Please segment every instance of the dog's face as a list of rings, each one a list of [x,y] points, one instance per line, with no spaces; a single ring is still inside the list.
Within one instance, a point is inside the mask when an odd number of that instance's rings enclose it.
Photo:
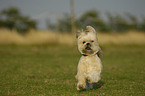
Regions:
[[[95,29],[90,26],[87,26],[86,28],[87,30],[86,31],[82,30],[77,33],[77,39],[78,37],[77,43],[78,41],[78,48],[81,54],[89,55],[94,54],[95,54],[99,51],[99,47],[98,40],[97,41],[96,33]]]

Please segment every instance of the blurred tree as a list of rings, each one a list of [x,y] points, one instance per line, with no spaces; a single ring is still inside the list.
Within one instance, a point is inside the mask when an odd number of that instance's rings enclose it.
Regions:
[[[142,20],[143,19],[140,25],[138,26],[140,26],[140,30],[145,32],[145,16],[142,16]]]
[[[49,21],[51,20],[47,20],[46,22],[47,26],[48,29],[53,30],[59,30],[61,32],[71,32],[71,16],[70,15],[65,13],[63,17],[65,18],[58,18],[60,19],[56,22],[59,23],[59,29],[57,29],[57,24],[51,24],[53,23]]]
[[[60,24],[59,22],[60,26],[60,31],[62,31],[67,32],[65,31],[71,32],[71,16],[70,15],[65,13],[63,17],[65,17],[59,20]]]
[[[85,28],[85,27],[89,25],[92,26],[99,31],[106,32],[113,31],[120,32],[124,32],[128,30],[143,30],[144,32],[145,24],[145,17],[143,17],[143,20],[140,24],[138,21],[136,17],[129,13],[127,13],[123,15],[121,15],[117,13],[116,14],[108,12],[106,14],[108,21],[109,22],[105,22],[101,17],[100,19],[100,13],[98,11],[94,10],[89,10],[91,11],[88,11],[83,14],[78,18],[76,19],[75,24],[77,29],[83,28],[84,30]],[[52,30],[53,29],[57,30],[56,29],[62,32],[64,31],[67,32],[71,32],[71,16],[68,14],[64,14],[63,18],[59,18],[57,21],[57,24],[52,24],[48,19],[47,23],[48,29]],[[60,25],[59,26],[59,27],[56,26]]]
[[[122,32],[123,31],[129,30],[129,25],[126,19],[124,18],[119,14],[112,15],[111,13],[107,12],[106,14],[108,18],[109,24],[108,25],[111,30],[118,31]]]
[[[27,16],[22,16],[18,9],[14,7],[10,7],[12,8],[5,9],[0,12],[0,27],[4,27],[10,29],[10,30],[15,29],[20,33],[24,33],[31,29],[36,29],[36,23],[37,25],[36,21],[35,21],[31,19]]]
[[[50,19],[47,19],[46,21],[46,25],[49,30],[54,30],[52,31],[56,30],[56,25],[51,22]]]
[[[94,10],[89,10],[91,11],[88,11],[81,16],[77,21],[77,27],[86,27],[84,26],[90,25],[97,29],[97,30],[102,31],[108,31],[109,30],[104,21],[102,21],[104,20],[100,18],[100,13],[98,11]]]
[[[129,29],[138,30],[139,28],[139,26],[138,21],[136,17],[130,13],[126,12],[125,15],[128,17],[130,25],[129,23]]]
[[[107,24],[110,30],[115,30],[116,29],[115,26],[114,18],[110,12],[106,12],[106,15],[108,19],[108,23]]]
[[[116,25],[117,30],[121,32],[124,31],[128,30],[129,28],[128,22],[124,19],[126,18],[123,18],[120,14],[116,14],[115,18],[113,19],[116,21],[114,21]]]

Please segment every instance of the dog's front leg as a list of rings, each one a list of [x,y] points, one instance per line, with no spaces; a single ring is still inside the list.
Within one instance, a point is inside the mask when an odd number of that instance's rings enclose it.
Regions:
[[[86,81],[85,76],[79,74],[78,73],[76,77],[78,81],[77,86],[77,90],[82,90],[86,88]]]

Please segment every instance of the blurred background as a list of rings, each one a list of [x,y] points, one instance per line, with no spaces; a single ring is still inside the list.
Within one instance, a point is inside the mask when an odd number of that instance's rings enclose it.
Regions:
[[[0,44],[47,44],[52,43],[67,44],[72,45],[75,37],[75,32],[79,29],[84,28],[88,25],[93,26],[97,31],[100,44],[145,44],[145,11],[144,13],[145,5],[144,7],[145,1],[143,0],[114,0],[69,0],[25,0],[0,0]]]

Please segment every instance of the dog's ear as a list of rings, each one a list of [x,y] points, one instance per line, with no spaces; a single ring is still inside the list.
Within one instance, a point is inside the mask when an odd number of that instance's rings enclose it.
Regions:
[[[96,34],[96,33],[95,29],[91,26],[86,26],[86,28],[87,30]]]
[[[101,58],[103,57],[103,52],[99,46],[99,51],[97,53],[98,57]]]
[[[83,29],[79,30],[76,32],[76,38],[78,38],[83,31]]]

